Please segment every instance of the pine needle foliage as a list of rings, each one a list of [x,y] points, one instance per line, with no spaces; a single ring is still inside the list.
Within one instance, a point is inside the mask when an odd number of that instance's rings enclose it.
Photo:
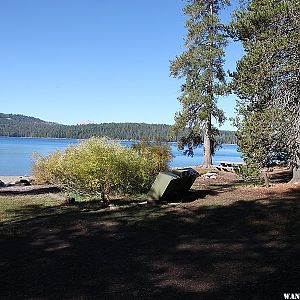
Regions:
[[[239,145],[246,158],[253,161],[261,167],[267,167],[271,161],[275,161],[284,153],[283,160],[288,157],[294,166],[294,178],[300,179],[300,45],[300,0],[254,0],[246,2],[246,6],[236,12],[230,28],[232,37],[241,41],[245,50],[245,54],[237,65],[237,70],[233,75],[233,88],[240,99],[238,109],[240,122],[237,122],[238,128]]]

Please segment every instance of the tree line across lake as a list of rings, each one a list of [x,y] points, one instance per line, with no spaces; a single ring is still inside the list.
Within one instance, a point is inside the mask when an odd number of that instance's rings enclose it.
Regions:
[[[59,138],[69,138],[80,139],[89,138],[93,136],[107,137],[112,139],[127,140],[150,140],[175,141],[176,137],[172,136],[171,131],[171,125],[161,124],[131,123],[114,123],[92,124],[70,125],[65,125],[51,122],[47,122],[37,118],[24,116],[22,115],[0,113],[0,136],[23,137],[36,137]],[[235,144],[236,140],[235,131],[223,131],[221,130],[216,141],[221,144]]]

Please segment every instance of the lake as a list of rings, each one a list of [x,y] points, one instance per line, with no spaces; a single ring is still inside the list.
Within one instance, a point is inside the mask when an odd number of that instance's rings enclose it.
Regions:
[[[81,140],[71,139],[36,138],[0,137],[0,175],[16,176],[21,175],[31,175],[31,167],[34,160],[33,157],[33,153],[35,152],[41,155],[46,155],[56,150],[63,150],[70,145],[79,143]],[[171,167],[179,167],[201,165],[202,163],[203,148],[201,147],[195,149],[193,157],[185,156],[182,152],[178,150],[175,143],[170,143],[171,149],[172,149],[173,159],[170,164]],[[218,165],[221,160],[222,161],[242,162],[241,158],[236,145],[226,145],[228,144],[222,146],[216,153],[213,158],[213,163]],[[120,141],[121,144],[125,146],[129,146],[135,142],[129,141]]]

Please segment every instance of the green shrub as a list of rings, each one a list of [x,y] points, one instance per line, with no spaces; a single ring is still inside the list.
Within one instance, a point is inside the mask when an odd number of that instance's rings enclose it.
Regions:
[[[33,167],[33,174],[38,182],[45,183],[56,184],[68,192],[73,192],[84,195],[99,196],[103,199],[108,195],[112,193],[143,193],[149,189],[158,172],[167,166],[166,159],[170,156],[160,156],[157,152],[156,147],[151,153],[150,146],[145,150],[140,151],[133,148],[127,148],[103,138],[91,138],[75,146],[70,146],[63,152],[58,151],[45,157],[37,157]]]
[[[254,164],[247,163],[243,165],[241,165],[235,169],[235,172],[242,178],[246,181],[248,182],[257,183],[261,183],[262,181],[261,169]]]
[[[159,171],[164,171],[168,169],[168,163],[172,158],[171,150],[170,146],[166,143],[159,142],[159,141],[152,143],[148,141],[143,141],[137,144],[133,144],[132,148],[137,151],[140,155],[154,162],[156,170]]]
[[[53,181],[55,180],[54,179],[58,178],[60,174],[61,165],[63,161],[63,153],[59,151],[57,151],[46,157],[41,156],[36,153],[34,153],[35,162],[33,166],[33,175],[35,176],[35,180],[37,183],[44,184],[42,183],[48,184],[57,183]]]

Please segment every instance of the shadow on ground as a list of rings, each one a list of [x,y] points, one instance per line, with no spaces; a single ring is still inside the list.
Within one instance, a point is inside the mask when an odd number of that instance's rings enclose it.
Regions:
[[[100,210],[95,206],[43,208],[30,206],[14,213],[33,217],[29,220],[12,223],[3,224],[1,228],[0,257],[0,266],[1,298],[68,298],[72,299],[81,298],[130,299],[134,298],[189,299],[272,299],[282,299],[285,292],[299,292],[300,273],[299,268],[300,253],[299,234],[300,230],[299,217],[299,192],[293,191],[284,195],[283,199],[272,194],[264,199],[253,201],[237,201],[227,206],[190,206],[183,204],[178,207],[161,206],[155,207],[136,207],[121,208],[116,211]]]

